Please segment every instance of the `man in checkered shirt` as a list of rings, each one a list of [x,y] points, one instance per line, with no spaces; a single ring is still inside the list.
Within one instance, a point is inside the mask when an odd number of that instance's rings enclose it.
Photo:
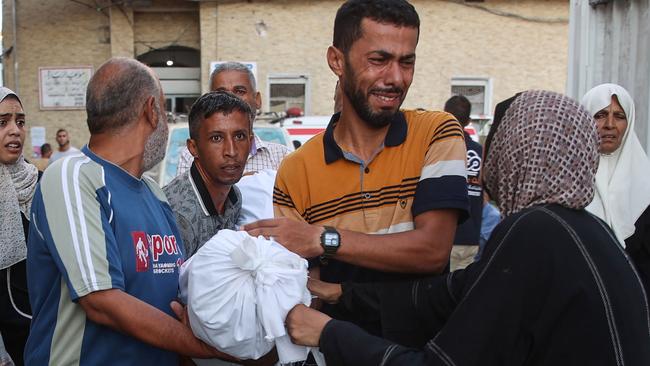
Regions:
[[[254,75],[246,65],[236,62],[226,62],[228,63],[219,64],[211,74],[211,80],[210,91],[227,91],[236,95],[248,103],[255,113],[261,106],[261,97],[260,92],[256,90],[256,83]],[[244,174],[255,172],[267,169],[277,170],[282,160],[290,151],[286,146],[275,143],[263,141],[255,134],[254,139],[251,145],[251,150],[244,170]],[[194,159],[187,147],[183,147],[180,151],[179,161],[176,176],[188,173]]]

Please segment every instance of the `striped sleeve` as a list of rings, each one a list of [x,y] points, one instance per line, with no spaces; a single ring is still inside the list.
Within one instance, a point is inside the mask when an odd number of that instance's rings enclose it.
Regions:
[[[71,299],[75,300],[92,292],[114,288],[124,289],[124,277],[115,238],[111,230],[112,212],[109,207],[102,207],[101,202],[110,203],[110,194],[105,188],[104,173],[102,168],[85,156],[65,157],[61,163],[48,170],[41,183],[42,197],[48,236],[45,241],[69,288]]]
[[[441,114],[437,117],[443,121],[434,125],[433,132],[429,134],[428,146],[415,195],[412,211],[413,216],[433,209],[458,209],[462,212],[461,217],[463,221],[467,214],[469,205],[467,192],[466,153],[463,130],[459,123],[448,114]]]
[[[290,167],[291,163],[285,159],[281,164],[277,174],[273,192],[273,198],[274,216],[277,218],[282,217],[286,217],[302,221],[305,220],[299,211],[299,209],[290,195],[288,184],[286,180],[285,173],[288,171],[293,171],[296,175],[296,171]]]

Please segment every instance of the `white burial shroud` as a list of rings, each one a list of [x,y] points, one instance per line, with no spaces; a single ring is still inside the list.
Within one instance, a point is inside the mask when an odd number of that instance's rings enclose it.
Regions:
[[[189,320],[192,330],[197,337],[221,351],[241,359],[257,359],[270,351],[276,344],[280,363],[287,363],[306,359],[309,348],[293,345],[290,341],[284,325],[287,314],[296,304],[310,305],[311,297],[307,287],[307,261],[273,241],[267,240],[262,237],[255,238],[242,231],[222,230],[202,246],[180,269],[181,300],[187,304]]]
[[[242,205],[237,225],[242,225],[263,219],[274,218],[273,201],[273,191],[277,171],[265,169],[250,175],[243,176],[236,185],[240,189],[242,200]]]

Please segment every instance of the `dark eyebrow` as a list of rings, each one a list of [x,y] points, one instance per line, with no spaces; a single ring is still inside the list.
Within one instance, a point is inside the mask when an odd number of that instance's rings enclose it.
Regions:
[[[14,113],[0,113],[0,117],[4,117],[13,115]],[[19,117],[25,117],[25,113],[15,113],[16,116]]]
[[[394,58],[395,56],[391,53],[387,51],[383,50],[375,50],[368,52],[367,55],[376,54],[384,58]],[[410,53],[412,54],[405,55],[401,57],[400,56],[400,60],[411,59],[416,57],[415,53]]]
[[[401,57],[400,60],[413,59],[416,57],[416,54],[414,53],[410,54],[409,54]]]
[[[383,50],[375,50],[368,52],[367,55],[376,54],[385,58],[393,58],[394,56],[393,54],[387,51]]]

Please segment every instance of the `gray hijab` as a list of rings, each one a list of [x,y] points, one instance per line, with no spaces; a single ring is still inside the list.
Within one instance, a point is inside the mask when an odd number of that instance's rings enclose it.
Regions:
[[[29,218],[31,203],[35,190],[38,176],[38,172],[36,167],[26,162],[21,155],[14,164],[0,164],[0,224],[0,269],[4,269],[26,258],[27,251],[26,246],[26,241],[23,229],[21,213]],[[16,94],[8,88],[0,87],[0,103],[9,96],[14,96],[22,104]]]
[[[550,203],[555,203],[571,209],[582,209],[590,203],[594,195],[595,176],[598,163],[598,135],[591,115],[576,101],[566,96],[549,91],[531,90],[522,93],[507,101],[509,105],[501,109],[497,105],[497,111],[502,110],[497,120],[497,113],[486,144],[483,172],[485,186],[491,197],[495,199],[504,217],[508,216],[531,206]]]

